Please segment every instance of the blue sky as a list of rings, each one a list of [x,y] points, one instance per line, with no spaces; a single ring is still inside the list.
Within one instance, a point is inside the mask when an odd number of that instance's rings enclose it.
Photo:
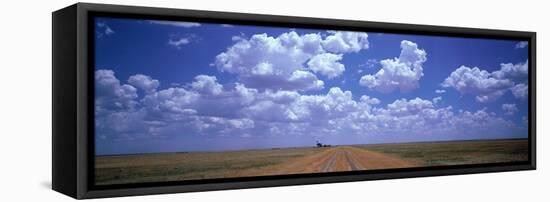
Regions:
[[[318,140],[327,144],[362,144],[444,140],[526,138],[528,43],[519,41],[376,33],[367,33],[289,28],[107,18],[97,18],[95,30],[96,105],[96,155],[111,154],[229,150],[261,148],[311,146]]]

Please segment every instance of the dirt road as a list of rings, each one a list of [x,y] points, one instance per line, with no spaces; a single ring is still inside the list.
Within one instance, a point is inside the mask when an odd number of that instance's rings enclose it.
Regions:
[[[411,167],[416,166],[412,163],[399,158],[380,153],[357,148],[348,146],[341,146],[339,147],[324,149],[321,148],[319,153],[276,165],[254,170],[244,171],[246,175],[276,175],[287,174],[310,173],[331,172],[378,169],[398,168]]]

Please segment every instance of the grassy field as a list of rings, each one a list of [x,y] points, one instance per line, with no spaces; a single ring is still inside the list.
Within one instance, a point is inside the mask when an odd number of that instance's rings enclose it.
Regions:
[[[317,153],[325,150],[327,148],[293,148],[289,149],[277,149],[213,152],[172,153],[136,155],[124,156],[104,156],[96,157],[96,165],[95,176],[96,184],[100,185],[105,184],[118,184],[148,182],[171,181],[233,177],[241,176],[242,170],[254,169],[277,164]]]
[[[310,172],[325,172],[321,170],[330,170],[330,165],[343,160],[347,152],[334,152],[343,147],[334,147],[330,148],[299,148],[214,152],[169,153],[159,154],[146,154],[119,156],[96,156],[95,182],[99,185],[132,183],[155,182],[221,178],[279,174],[288,174]],[[431,166],[526,161],[528,160],[528,140],[494,140],[414,143],[367,145],[354,145],[346,150],[360,149],[368,153],[349,156],[357,159],[351,162],[366,168],[371,167],[377,169],[390,168],[391,165],[383,166],[389,162],[399,160],[414,166]]]
[[[473,164],[490,163],[528,161],[528,139],[516,139],[514,140],[494,140],[472,141],[460,141],[438,142],[391,144],[370,145],[358,146],[357,147],[371,151],[375,151],[396,156],[406,160],[411,161],[420,166],[458,165],[463,164]]]

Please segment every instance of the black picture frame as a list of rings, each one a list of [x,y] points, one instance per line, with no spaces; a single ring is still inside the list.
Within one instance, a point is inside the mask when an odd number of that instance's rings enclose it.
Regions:
[[[530,32],[465,28],[421,25],[312,18],[192,10],[78,3],[52,13],[52,86],[53,90],[52,97],[52,189],[77,199],[122,196],[187,192],[311,184],[418,177],[528,170],[536,170],[536,32]],[[529,42],[529,126],[528,130],[529,146],[529,160],[525,162],[443,166],[363,171],[354,171],[339,173],[323,173],[219,179],[115,185],[94,185],[94,97],[94,52],[93,17],[102,16],[171,20],[273,26],[329,29],[353,31],[369,31],[426,35],[520,40]]]

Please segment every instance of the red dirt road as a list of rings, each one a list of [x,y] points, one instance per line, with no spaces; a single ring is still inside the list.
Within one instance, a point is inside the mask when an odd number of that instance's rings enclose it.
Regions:
[[[276,165],[252,171],[245,171],[245,175],[276,175],[287,174],[310,173],[336,172],[343,171],[366,170],[378,169],[399,168],[411,167],[415,166],[414,164],[399,158],[380,153],[347,146],[342,146],[319,151],[320,153],[293,160]]]

